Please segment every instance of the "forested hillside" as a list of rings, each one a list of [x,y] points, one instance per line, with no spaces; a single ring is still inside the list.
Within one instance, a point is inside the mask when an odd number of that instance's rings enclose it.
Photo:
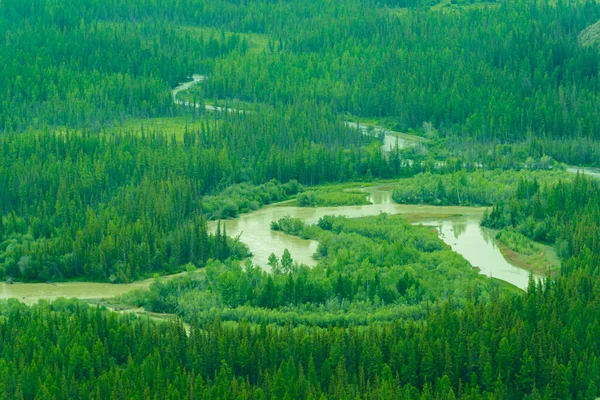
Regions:
[[[254,200],[214,202],[205,210],[201,206],[201,195],[215,195],[234,184],[260,185],[276,178],[281,184],[293,180],[309,185],[325,182],[409,176],[422,171],[459,171],[464,167],[515,168],[550,155],[560,162],[595,163],[600,153],[595,141],[599,126],[598,50],[577,43],[581,32],[600,18],[596,2],[558,3],[511,1],[476,5],[405,2],[374,3],[349,0],[338,2],[294,1],[279,2],[255,1],[242,5],[230,1],[208,2],[193,0],[171,2],[91,1],[7,1],[0,4],[0,29],[6,44],[0,51],[2,92],[0,96],[0,181],[5,189],[0,195],[0,216],[9,229],[0,236],[4,277],[47,280],[83,276],[99,280],[119,275],[123,281],[149,272],[173,270],[197,257],[181,257],[168,245],[195,212],[211,218],[235,216]],[[254,112],[204,115],[206,111],[174,104],[168,90],[196,72],[209,77],[194,88],[197,101],[233,100],[270,105]],[[344,124],[345,117],[374,119],[396,129],[429,136],[429,143],[385,153],[368,138]],[[178,137],[152,128],[152,117],[182,115],[197,124]],[[177,203],[149,213],[143,207],[156,207],[152,195]],[[142,238],[132,234],[136,225],[155,238]],[[175,215],[168,225],[158,216],[167,209]],[[293,193],[253,202],[253,208]],[[142,262],[122,253],[143,253]],[[86,267],[83,258],[94,264]]]
[[[29,307],[15,300],[0,300],[0,399],[596,399],[600,394],[600,186],[566,165],[600,166],[600,4],[595,0],[383,0],[31,0],[0,0],[0,247],[0,294],[5,298],[12,288],[40,287],[66,281],[100,281],[121,284],[155,276],[148,288],[100,302],[124,313],[85,303],[92,297],[83,290],[80,299],[43,301]],[[555,251],[562,263],[540,269],[540,280],[531,276],[527,291],[481,274],[434,226],[418,226],[425,218],[451,222],[454,240],[466,229],[459,218],[482,216],[488,240],[523,257]],[[315,266],[298,263],[288,249],[270,255],[267,266],[253,260],[247,236],[259,233],[263,248],[284,237],[304,250]],[[272,231],[231,232],[228,219],[260,214]],[[346,206],[360,219],[316,213],[324,206]],[[272,211],[301,206],[304,220]],[[376,191],[362,190],[371,183],[388,193],[373,209]],[[426,214],[418,205],[454,206]]]
[[[563,264],[563,273],[572,273],[577,270],[584,270],[592,276],[597,276],[600,262],[597,245],[599,240],[600,213],[599,211],[600,189],[597,182],[588,180],[580,175],[571,183],[562,182],[556,185],[542,187],[538,186],[524,185],[512,196],[508,199],[498,202],[484,219],[481,224],[497,228],[513,227],[528,237],[536,240],[555,243],[561,256],[570,261]]]
[[[3,88],[0,103],[0,129],[7,131],[22,131],[32,126],[65,125],[96,130],[109,122],[135,116],[144,117],[175,114],[168,87],[184,79],[193,72],[204,69],[203,61],[233,51],[244,53],[248,45],[238,35],[225,40],[225,36],[213,31],[191,35],[181,27],[194,14],[192,4],[174,3],[168,7],[157,2],[129,2],[75,1],[55,2],[47,0],[28,2],[8,0],[0,4],[0,31],[5,44],[0,51],[1,68],[0,81]]]
[[[353,0],[338,2],[296,1],[280,2],[254,1],[239,7],[235,2],[176,1],[172,3],[115,1],[108,4],[89,0],[54,3],[49,1],[23,2],[9,0],[2,2],[0,24],[6,43],[3,52],[1,127],[5,130],[22,130],[33,124],[97,127],[106,122],[131,116],[169,115],[176,112],[168,97],[168,87],[196,72],[209,76],[204,89],[207,98],[238,98],[254,102],[295,105],[306,103],[327,108],[332,114],[349,113],[362,117],[387,117],[400,129],[417,129],[430,120],[443,136],[467,136],[479,142],[494,142],[569,138],[583,154],[573,154],[566,141],[563,148],[554,149],[544,140],[541,145],[554,156],[572,162],[593,162],[582,141],[598,135],[598,71],[600,55],[594,48],[577,45],[580,32],[600,19],[596,2],[559,3],[520,1],[485,3],[479,7],[427,7],[418,2],[378,4]],[[249,51],[248,33],[265,35],[263,51]]]

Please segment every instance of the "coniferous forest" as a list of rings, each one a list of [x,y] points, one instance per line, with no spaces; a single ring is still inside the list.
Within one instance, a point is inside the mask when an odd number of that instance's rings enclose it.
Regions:
[[[0,246],[0,399],[537,399],[595,399],[600,397],[600,182],[600,30],[600,3],[596,0],[171,0],[0,0]],[[473,245],[457,246],[471,225],[501,260],[529,275],[528,284],[519,285],[472,262]],[[117,297],[97,296],[85,290],[100,282],[133,289]],[[74,298],[46,297],[40,286],[67,290],[72,284],[86,288]],[[13,287],[35,299],[11,298]]]

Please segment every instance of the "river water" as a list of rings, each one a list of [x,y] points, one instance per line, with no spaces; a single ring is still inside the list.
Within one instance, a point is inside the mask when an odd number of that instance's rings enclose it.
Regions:
[[[451,207],[409,205],[393,204],[390,187],[376,186],[360,189],[369,193],[368,200],[374,204],[361,206],[308,208],[282,205],[272,205],[241,216],[237,219],[221,221],[225,226],[229,236],[240,236],[240,240],[245,243],[253,254],[253,262],[263,267],[267,267],[268,257],[273,251],[279,258],[286,247],[295,261],[313,266],[317,262],[311,257],[317,251],[318,241],[306,240],[270,229],[270,223],[287,215],[303,219],[307,224],[313,224],[326,215],[343,215],[349,217],[359,217],[376,215],[382,212],[390,214],[406,214],[419,215],[423,224],[436,227],[442,239],[472,264],[480,269],[482,274],[503,280],[521,288],[527,288],[529,272],[512,265],[505,260],[496,244],[495,232],[478,226],[485,208],[449,206]],[[209,226],[214,232],[217,223],[211,220]],[[439,215],[456,215],[448,218],[438,219]]]
[[[479,226],[480,218],[473,218],[471,215],[448,220],[430,221],[423,221],[424,225],[435,226],[438,230],[441,239],[451,246],[454,251],[460,254],[470,262],[472,266],[479,268],[481,274],[503,280],[523,289],[527,287],[529,279],[529,271],[517,267],[507,262],[498,249],[496,238],[496,233],[492,230]],[[536,279],[543,278],[538,275],[533,275]]]
[[[86,299],[101,299],[119,296],[129,291],[136,289],[148,289],[155,279],[151,278],[134,282],[127,284],[117,284],[93,282],[70,282],[48,283],[18,283],[8,284],[4,282],[0,283],[0,299],[15,298],[29,305],[34,304],[40,299],[53,300],[60,297]],[[186,273],[186,272],[162,276],[158,280],[168,280]]]
[[[181,92],[184,91],[201,82],[205,81],[208,78],[204,75],[194,74],[192,76],[192,80],[181,84],[175,88],[171,90],[172,97],[174,104],[181,105],[188,107],[199,108],[204,107],[206,110],[220,112],[224,111],[231,112],[236,112],[245,113],[250,111],[240,110],[233,108],[211,105],[210,104],[196,103],[190,101],[177,99],[177,95]]]
[[[207,79],[205,75],[194,74],[192,76],[192,80],[181,84],[175,88],[171,91],[172,95],[173,102],[179,105],[190,106],[192,103],[182,101],[177,98],[178,93],[187,90],[198,83],[203,81]]]
[[[600,168],[586,167],[568,166],[566,169],[567,172],[572,173],[581,173],[589,177],[600,179]]]
[[[417,137],[411,141],[402,138],[399,133],[392,131],[380,126],[360,124],[359,122],[353,122],[345,121],[345,126],[355,129],[360,130],[362,134],[379,138],[382,137],[382,150],[387,153],[397,146],[401,149],[415,144],[421,139]]]

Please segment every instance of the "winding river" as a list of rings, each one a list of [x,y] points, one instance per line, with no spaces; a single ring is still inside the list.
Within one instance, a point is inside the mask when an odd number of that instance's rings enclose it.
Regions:
[[[171,91],[172,97],[174,104],[181,105],[188,107],[199,108],[203,107],[209,111],[213,111],[222,112],[220,111],[235,112],[233,111],[245,113],[250,111],[238,110],[238,109],[199,103],[195,103],[190,101],[177,99],[177,95],[181,92],[187,90],[193,86],[197,84],[206,80],[207,78],[205,75],[196,74],[192,75],[192,80],[181,84],[175,88]]]
[[[359,130],[362,134],[379,138],[382,140],[382,150],[386,153],[390,152],[396,145],[401,149],[409,146],[413,146],[424,139],[416,136],[410,138],[410,140],[407,139],[408,135],[404,135],[398,132],[395,132],[380,126],[375,125],[363,124],[356,122],[345,121],[345,125],[348,127]]]
[[[423,224],[437,227],[441,238],[455,250],[466,258],[472,265],[480,268],[482,274],[504,280],[522,289],[527,286],[529,273],[508,263],[501,254],[497,246],[494,233],[478,225],[484,209],[469,207],[449,207],[402,205],[393,203],[391,196],[391,187],[375,186],[361,189],[369,194],[368,200],[374,204],[360,206],[307,208],[291,206],[284,203],[269,205],[250,213],[244,214],[236,219],[222,221],[229,235],[234,236],[240,235],[240,239],[249,246],[256,264],[266,267],[268,257],[272,252],[280,256],[287,247],[295,261],[309,265],[315,265],[316,261],[311,256],[316,252],[318,243],[313,240],[306,240],[269,229],[272,221],[288,215],[301,218],[310,224],[316,223],[322,216],[334,214],[355,217],[375,215],[380,213],[420,215]],[[53,300],[59,297],[90,299],[97,299],[117,296],[134,289],[144,289],[149,287],[154,279],[147,279],[128,284],[116,284],[85,282],[68,282],[52,284],[38,283],[16,283],[12,284],[0,283],[0,298],[16,298],[25,303],[32,304],[41,299]],[[218,223],[212,220],[209,224],[210,229],[215,230]],[[177,275],[163,276],[159,279],[170,279]],[[452,217],[439,219],[439,215],[453,215]]]
[[[409,135],[404,135],[401,133],[392,131],[386,128],[380,126],[356,122],[345,121],[345,125],[352,128],[360,130],[363,134],[375,137],[382,137],[382,151],[388,152],[397,145],[401,148],[414,145],[425,140],[421,137]],[[175,104],[191,107],[198,108],[204,107],[207,111],[220,111],[248,113],[252,111],[238,110],[238,109],[192,102],[178,99],[177,96],[180,92],[187,90],[193,86],[208,79],[207,75],[193,74],[190,81],[185,82],[172,89],[172,97]],[[575,173],[580,172],[591,177],[600,179],[600,168],[567,166],[566,171],[570,173]]]
[[[508,263],[501,254],[496,244],[494,233],[478,225],[483,213],[484,208],[401,205],[392,202],[390,187],[375,186],[361,189],[369,193],[370,205],[344,207],[302,208],[280,204],[270,205],[253,212],[242,215],[238,219],[223,221],[230,236],[240,235],[241,240],[249,246],[256,264],[266,267],[268,256],[273,252],[279,257],[287,247],[295,261],[309,265],[315,265],[316,261],[311,256],[316,252],[318,243],[312,240],[306,240],[270,230],[270,222],[288,215],[301,218],[308,224],[316,223],[322,216],[334,214],[355,217],[376,215],[382,212],[393,214],[416,214],[420,216],[423,224],[437,227],[441,238],[457,252],[461,254],[474,266],[480,268],[482,274],[504,280],[522,289],[527,286],[529,273]],[[40,299],[52,300],[60,297],[90,299],[96,299],[114,297],[134,289],[144,289],[149,287],[154,279],[148,279],[128,284],[116,284],[85,282],[68,282],[52,284],[36,283],[16,283],[12,284],[0,283],[0,298],[16,298],[27,304],[34,304]],[[384,135],[383,147],[388,149],[396,144],[397,136],[383,128],[358,125],[357,129],[369,134]],[[206,79],[204,75],[194,75],[192,80],[173,89],[172,94],[174,102],[185,106],[201,107],[203,105],[177,99],[177,94]],[[206,105],[206,109],[213,111],[235,111],[228,108]],[[600,178],[600,170],[585,169],[585,173]],[[398,138],[399,146],[408,145],[406,140]],[[438,215],[457,215],[449,218],[437,219]],[[568,172],[577,172],[577,167],[569,167]],[[216,221],[209,224],[212,230],[216,229]],[[160,277],[160,279],[170,279],[176,275]],[[348,127],[357,124],[347,122]]]
[[[392,203],[390,188],[372,187],[363,190],[368,192],[371,205],[336,208],[327,207],[319,208],[302,208],[282,205],[268,206],[254,212],[243,215],[238,219],[223,221],[230,236],[240,236],[241,240],[249,246],[256,264],[266,267],[268,258],[272,252],[280,256],[287,247],[296,262],[313,265],[317,262],[311,256],[316,252],[318,244],[315,240],[306,240],[270,230],[270,222],[288,215],[302,219],[309,224],[316,223],[322,216],[332,214],[356,217],[376,215],[382,212],[393,214],[418,214],[423,216],[423,224],[434,226],[438,229],[441,238],[456,251],[461,254],[474,266],[478,267],[482,274],[504,280],[523,289],[528,285],[529,272],[508,263],[501,254],[496,244],[494,232],[478,226],[485,209],[481,208],[402,205]],[[415,144],[415,141],[402,138],[400,134],[379,126],[345,121],[346,126],[360,130],[363,134],[382,138],[382,150],[388,152],[395,146],[404,147]],[[174,103],[186,106],[200,107],[203,105],[177,99],[177,94],[206,79],[204,75],[194,75],[191,81],[179,86],[172,91]],[[432,216],[443,214],[456,214],[461,216],[438,220]],[[205,105],[206,109],[212,111],[233,111],[232,109]],[[214,221],[209,225],[213,231],[217,228]]]
[[[189,89],[193,86],[207,79],[205,75],[194,74],[192,76],[192,80],[181,84],[175,88],[171,91],[172,97],[174,103],[180,105],[189,106],[193,105],[189,102],[177,99],[177,95],[181,92]],[[195,103],[195,106],[199,107],[200,105],[198,102],[197,106]]]
[[[240,235],[240,240],[248,245],[253,255],[253,262],[266,268],[268,257],[273,251],[279,258],[286,247],[295,261],[309,265],[315,265],[316,261],[311,257],[317,251],[318,241],[306,240],[270,229],[270,222],[288,215],[302,219],[309,224],[315,224],[322,216],[335,214],[350,217],[358,217],[376,215],[380,213],[418,215],[422,224],[436,227],[442,239],[472,264],[480,269],[482,274],[503,280],[521,288],[527,287],[530,272],[512,265],[505,260],[496,244],[495,232],[478,226],[485,208],[451,206],[447,207],[432,206],[402,205],[393,203],[391,187],[375,186],[361,189],[369,194],[368,200],[374,204],[360,206],[307,208],[277,204],[264,207],[257,211],[242,215],[237,219],[222,221],[229,235],[234,236]],[[208,226],[214,231],[217,223],[213,220]],[[453,215],[452,217],[439,219],[439,215]]]
[[[413,137],[396,132],[390,130],[380,126],[356,122],[344,121],[346,126],[360,131],[365,135],[382,138],[382,148],[384,152],[388,152],[397,145],[400,148],[416,145],[415,144],[424,140],[416,136]],[[206,75],[194,74],[192,80],[181,84],[172,90],[172,99],[175,104],[187,107],[198,108],[204,107],[206,111],[251,113],[252,111],[200,103],[196,103],[191,101],[178,99],[178,94],[208,79]]]

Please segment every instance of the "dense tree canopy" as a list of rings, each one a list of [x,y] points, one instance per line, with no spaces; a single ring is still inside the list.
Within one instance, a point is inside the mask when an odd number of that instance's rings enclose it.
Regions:
[[[600,186],[580,175],[563,181],[558,163],[599,164],[600,156],[600,53],[594,43],[600,7],[597,1],[335,0],[0,0],[0,266],[0,280],[45,281],[76,279],[122,282],[188,268],[190,273],[123,296],[119,301],[154,312],[170,312],[184,321],[162,322],[62,299],[28,307],[14,300],[0,301],[0,398],[15,399],[494,399],[595,399],[600,393]],[[404,203],[493,205],[482,221],[515,247],[534,249],[533,240],[555,246],[562,260],[560,275],[543,281],[531,280],[526,292],[482,276],[440,240],[429,227],[413,226],[399,216],[384,215],[357,219],[327,216],[314,225],[289,217],[272,222],[272,229],[319,241],[314,269],[295,262],[288,251],[269,257],[270,273],[244,259],[249,250],[215,221],[296,196],[297,205],[364,204],[364,194],[305,187],[324,183],[415,177],[395,184],[394,201]],[[200,73],[205,78],[173,100],[172,88]],[[382,149],[383,127],[393,129],[397,145]],[[356,120],[372,128],[353,128]]]

